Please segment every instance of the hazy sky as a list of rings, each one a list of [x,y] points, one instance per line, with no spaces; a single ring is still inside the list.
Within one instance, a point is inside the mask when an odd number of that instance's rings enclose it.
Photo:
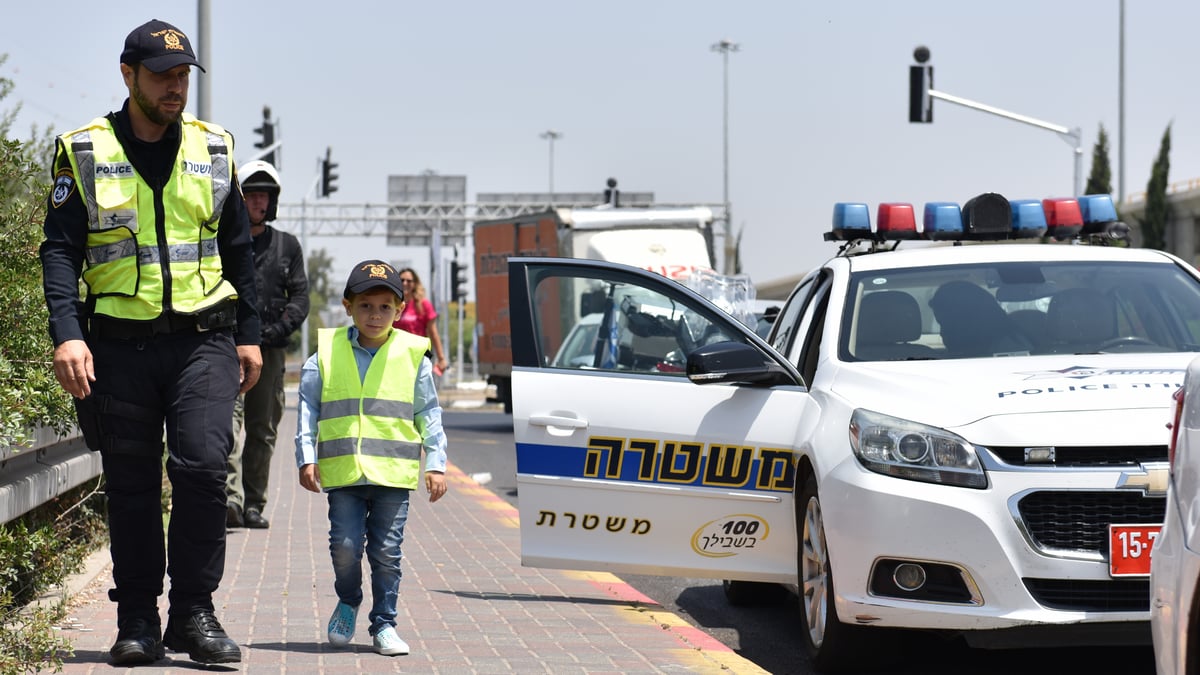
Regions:
[[[916,44],[930,47],[937,90],[1082,131],[1085,180],[1100,124],[1110,133],[1114,187],[1119,195],[1119,0],[968,0],[719,2],[706,0],[439,2],[263,2],[211,0],[211,52],[199,54],[212,87],[211,118],[232,130],[246,153],[266,103],[281,123],[283,201],[299,202],[327,145],[340,165],[336,202],[384,202],[388,174],[466,174],[468,193],[545,191],[548,183],[548,144],[538,134],[550,128],[563,132],[555,147],[555,191],[599,191],[611,175],[628,191],[653,191],[662,202],[722,202],[722,62],[709,45],[726,38],[742,46],[730,59],[730,196],[746,269],[758,281],[804,272],[836,251],[822,237],[836,201],[909,201],[963,200],[991,190],[1015,199],[1070,195],[1073,184],[1073,147],[1055,133],[937,100],[932,125],[907,122],[908,70]],[[16,81],[12,101],[24,102],[16,132],[35,124],[66,131],[121,105],[126,95],[117,67],[123,39],[133,27],[152,17],[170,21],[196,39],[196,0],[96,4],[79,0],[7,3],[0,26],[1,75]],[[1126,0],[1125,132],[1127,195],[1143,192],[1166,125],[1172,124],[1171,182],[1200,178],[1200,91],[1191,74],[1200,59],[1200,3],[1193,0]],[[345,269],[360,257],[411,258],[414,252],[383,249],[383,240],[332,243],[330,237],[312,237],[309,245],[333,249]]]

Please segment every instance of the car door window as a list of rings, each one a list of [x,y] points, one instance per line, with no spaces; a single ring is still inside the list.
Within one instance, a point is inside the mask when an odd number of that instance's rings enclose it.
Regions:
[[[782,354],[788,354],[800,324],[800,318],[810,302],[817,275],[811,274],[800,282],[792,293],[790,298],[775,320],[770,342],[775,349]]]
[[[569,272],[546,270],[532,288],[534,316],[542,362],[555,368],[614,371],[683,377],[687,354],[701,346],[724,341],[745,341],[745,337],[717,319],[711,308],[705,307],[679,289],[653,289],[641,286],[617,273],[587,271],[594,276],[578,276],[578,269]]]

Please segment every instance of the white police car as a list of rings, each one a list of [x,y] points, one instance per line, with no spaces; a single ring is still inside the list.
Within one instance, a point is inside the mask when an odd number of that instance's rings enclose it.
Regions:
[[[964,204],[927,203],[920,228],[909,204],[882,204],[873,227],[865,204],[838,204],[829,239],[844,242],[839,254],[803,278],[782,309],[767,342],[691,291],[660,276],[607,262],[512,257],[509,262],[515,431],[523,563],[527,565],[722,579],[797,585],[807,626],[803,638],[818,669],[851,669],[875,653],[869,645],[895,627],[960,633],[977,646],[1148,643],[1149,543],[1163,521],[1169,409],[1188,362],[1200,348],[1200,278],[1192,267],[1160,251],[1080,244],[1084,241],[1116,242],[1124,233],[1107,195],[1035,203],[986,193]],[[590,363],[570,367],[546,366],[578,317],[570,311],[580,293],[607,298]],[[651,366],[668,345],[687,358],[684,367]]]

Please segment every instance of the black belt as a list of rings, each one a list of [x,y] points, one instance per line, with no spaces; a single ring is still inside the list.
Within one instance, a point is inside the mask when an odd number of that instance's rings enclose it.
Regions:
[[[93,337],[112,339],[123,339],[146,338],[162,335],[189,332],[202,332],[234,327],[236,320],[236,310],[233,304],[224,303],[217,307],[202,311],[196,314],[182,314],[171,312],[165,312],[155,319],[142,321],[123,320],[101,315],[91,316],[89,330]]]

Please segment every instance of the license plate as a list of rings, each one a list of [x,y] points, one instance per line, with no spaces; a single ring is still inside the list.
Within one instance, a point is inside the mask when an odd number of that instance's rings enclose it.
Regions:
[[[1161,525],[1109,525],[1110,577],[1149,576],[1151,568],[1151,549],[1160,532]]]

